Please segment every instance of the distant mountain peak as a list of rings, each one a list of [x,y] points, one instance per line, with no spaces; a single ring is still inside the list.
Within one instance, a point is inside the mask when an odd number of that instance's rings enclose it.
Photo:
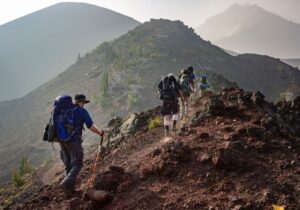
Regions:
[[[243,4],[238,3],[234,3],[226,10],[222,13],[231,13],[235,14],[239,13],[245,13],[245,12],[249,14],[250,13],[258,13],[256,12],[265,13],[272,14],[272,13],[267,11],[263,8],[255,4],[251,4],[247,3]],[[274,13],[273,15],[275,15]]]
[[[285,19],[279,15],[270,12],[259,6],[251,4],[241,4],[235,3],[226,10],[210,18],[202,25],[198,28],[196,30],[200,35],[206,39],[213,41],[217,46],[241,53],[252,53],[261,54],[284,58],[295,57],[300,57],[300,25]]]
[[[238,9],[247,8],[247,9],[252,8],[258,8],[262,9],[262,8],[255,4],[245,3],[246,4],[235,3],[233,4],[228,8],[234,9]]]

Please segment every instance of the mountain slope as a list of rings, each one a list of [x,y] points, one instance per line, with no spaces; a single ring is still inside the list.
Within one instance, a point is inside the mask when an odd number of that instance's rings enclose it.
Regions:
[[[87,183],[93,174],[94,152],[98,148],[96,144],[89,148],[80,177],[81,183],[77,185],[77,192],[73,197],[69,198],[63,194],[58,185],[62,179],[63,171],[56,178],[53,184],[40,187],[31,186],[25,193],[16,193],[16,199],[6,208],[11,209],[129,209],[205,209],[271,209],[273,204],[284,206],[294,210],[300,205],[299,160],[300,144],[299,140],[300,132],[299,118],[300,110],[300,97],[292,103],[281,103],[274,105],[266,102],[258,94],[235,89],[227,89],[218,94],[207,94],[194,106],[188,122],[182,126],[178,134],[171,138],[163,138],[163,128],[161,124],[153,129],[148,129],[148,122],[159,115],[160,107],[130,116],[123,119],[114,119],[109,123],[109,127],[112,131],[111,135],[106,139],[105,150],[98,163],[95,172],[96,178],[91,187],[95,190],[104,190],[109,192],[113,197],[110,202],[98,202],[92,199],[85,192],[87,188]],[[117,142],[115,136],[127,134],[124,138]],[[35,181],[42,177],[33,176]]]
[[[190,29],[185,26],[180,22],[175,22],[164,20],[154,20],[140,26],[112,42],[102,44],[94,50],[83,57],[58,76],[22,98],[0,103],[0,174],[1,179],[8,180],[11,169],[16,166],[22,156],[26,156],[35,164],[41,163],[52,151],[51,146],[41,140],[44,127],[52,107],[53,101],[59,94],[69,94],[84,93],[92,101],[88,106],[96,123],[102,125],[113,116],[125,114],[129,111],[138,111],[158,104],[157,93],[157,85],[162,75],[172,72],[178,72],[193,61],[201,60],[200,55],[196,54],[191,51],[194,45],[204,54],[209,52],[204,49],[210,45],[203,41]],[[224,87],[236,87],[236,83],[230,82],[223,77],[212,72],[208,72],[213,90],[220,90]],[[96,138],[88,133],[84,143],[89,144]],[[209,58],[214,58],[215,52],[212,47]],[[194,66],[200,70],[200,63]],[[223,50],[218,53],[223,54]]]
[[[0,95],[1,101],[18,97],[23,96],[37,87],[56,76],[64,70],[71,64],[75,62],[79,54],[83,55],[102,42],[111,40],[125,33],[139,24],[136,20],[109,10],[89,4],[81,3],[59,3],[0,26],[0,38],[1,42],[0,55]]]
[[[179,21],[160,20],[148,21],[111,42],[104,43],[78,61],[57,77],[20,99],[0,103],[0,157],[1,163],[0,167],[1,177],[8,178],[9,172],[23,156],[27,156],[32,161],[37,164],[51,152],[50,145],[41,141],[42,133],[52,107],[53,100],[58,95],[63,93],[73,95],[80,92],[86,94],[92,101],[88,106],[96,123],[104,125],[111,117],[124,115],[131,111],[140,111],[160,103],[157,97],[157,85],[162,76],[171,72],[176,73],[188,65],[193,65],[197,74],[204,72],[208,74],[208,79],[213,91],[219,91],[224,87],[237,87],[236,82],[240,87],[250,90],[260,90],[270,99],[277,99],[280,93],[289,91],[299,96],[300,84],[300,72],[278,60],[265,56],[249,55],[230,56],[221,49],[203,40],[194,33],[193,29],[189,28]],[[90,134],[86,134],[84,143],[89,144],[96,138]]]
[[[243,6],[238,4],[235,4],[224,12],[217,15],[207,20],[204,24],[197,28],[197,32],[203,37],[210,40],[217,45],[223,48],[235,51],[239,53],[254,53],[272,56],[280,58],[300,57],[300,25],[286,20],[281,17],[266,11],[259,7],[258,6],[248,5]]]

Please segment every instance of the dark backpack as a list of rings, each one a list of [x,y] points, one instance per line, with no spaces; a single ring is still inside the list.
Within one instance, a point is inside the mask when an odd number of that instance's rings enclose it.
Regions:
[[[49,122],[46,127],[44,135],[44,139],[45,141],[54,142],[66,142],[72,139],[76,132],[75,128],[74,119],[74,111],[75,111],[77,107],[73,104],[71,96],[64,95],[56,98],[54,104],[54,108],[52,112],[50,117]]]
[[[179,80],[179,84],[184,95],[185,94],[190,94],[192,90],[190,85],[191,83],[191,78],[190,74],[182,74],[182,75]]]
[[[175,88],[172,81],[171,80],[169,76],[167,76],[162,79],[162,87],[160,91],[160,98],[161,100],[166,102],[171,101],[175,101],[176,99],[176,95]]]

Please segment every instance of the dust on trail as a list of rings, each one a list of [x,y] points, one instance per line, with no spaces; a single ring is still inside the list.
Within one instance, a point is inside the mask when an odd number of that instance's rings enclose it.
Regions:
[[[165,137],[164,138],[163,137],[161,141],[165,143],[171,142],[170,141],[174,138],[170,137]]]
[[[64,167],[61,161],[62,160],[56,159],[52,162],[50,166],[43,167],[37,170],[37,182],[39,182],[43,185],[49,185],[54,183],[61,177],[64,172]]]

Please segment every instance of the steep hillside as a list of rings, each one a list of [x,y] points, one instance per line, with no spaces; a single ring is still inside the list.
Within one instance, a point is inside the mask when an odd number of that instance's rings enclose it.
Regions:
[[[26,156],[35,164],[41,163],[52,151],[50,144],[42,142],[42,135],[45,123],[48,119],[54,99],[61,93],[74,95],[79,92],[84,93],[91,99],[92,103],[87,106],[97,124],[102,124],[112,117],[126,114],[129,111],[138,111],[143,110],[159,103],[157,96],[157,85],[162,75],[171,72],[178,73],[182,68],[194,63],[198,73],[202,66],[209,62],[207,59],[213,60],[218,54],[228,56],[218,49],[203,41],[190,29],[179,22],[174,22],[166,20],[154,20],[140,26],[112,42],[103,44],[80,59],[57,77],[22,98],[0,103],[0,178],[5,180],[9,179],[10,172],[17,164],[22,156]],[[230,82],[219,75],[208,72],[210,82],[214,91],[226,87],[236,87],[236,83]],[[91,143],[95,137],[89,135],[86,144]]]
[[[88,190],[86,194],[87,183],[93,173],[94,155],[97,145],[89,148],[80,177],[76,194],[71,198],[66,197],[58,187],[61,177],[51,185],[39,187],[32,187],[17,196],[10,205],[6,206],[7,209],[143,209],[202,209],[206,210],[217,209],[272,209],[273,204],[284,206],[288,209],[297,209],[300,204],[299,178],[300,130],[299,124],[300,114],[300,98],[295,99],[292,103],[282,102],[274,105],[265,101],[260,93],[245,92],[238,89],[227,89],[218,94],[209,93],[194,103],[193,110],[188,121],[182,122],[178,133],[171,138],[163,138],[162,126],[152,129],[147,128],[149,121],[159,115],[160,107],[124,118],[116,118],[109,122],[108,127],[111,131],[106,140],[105,149],[95,170],[96,178],[91,187],[95,190],[106,190],[111,196],[99,203],[91,198]]]
[[[210,40],[215,44],[223,48],[235,51],[239,53],[254,53],[272,56],[279,58],[300,57],[300,25],[289,21],[281,17],[271,13],[257,6],[249,5],[241,6],[243,5],[235,4],[224,12],[217,15],[207,20],[204,24],[197,28],[197,32],[203,37]]]
[[[0,101],[23,96],[56,76],[63,71],[70,65],[75,62],[80,53],[81,57],[87,52],[93,49],[102,42],[111,40],[127,32],[140,24],[136,20],[101,7],[83,3],[59,3],[0,26],[0,38],[1,42],[0,53]]]

